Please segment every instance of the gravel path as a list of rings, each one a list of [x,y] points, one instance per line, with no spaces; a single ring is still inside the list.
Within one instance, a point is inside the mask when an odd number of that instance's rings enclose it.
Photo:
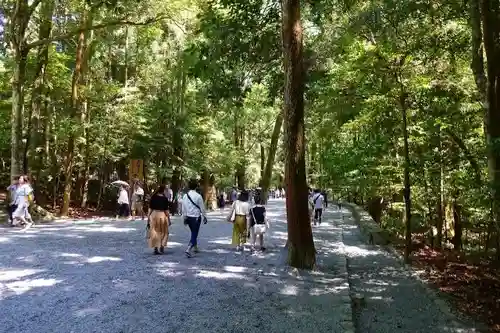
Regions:
[[[230,247],[231,225],[223,220],[227,212],[210,213],[208,225],[202,226],[200,233],[200,247],[203,252],[190,260],[182,254],[190,234],[178,216],[174,218],[167,253],[162,256],[153,256],[145,244],[144,221],[103,221],[61,222],[36,226],[25,232],[9,229],[0,230],[0,332],[76,332],[131,332],[135,333],[174,332],[190,333],[211,332],[223,333],[254,332],[301,332],[347,332],[352,328],[350,306],[345,302],[348,289],[341,229],[332,224],[332,213],[326,213],[327,223],[315,229],[316,246],[318,251],[318,270],[310,273],[298,273],[286,268],[282,248],[286,240],[286,225],[284,221],[284,201],[274,199],[268,206],[273,224],[266,254],[236,253]]]
[[[335,225],[343,227],[343,237],[348,263],[349,282],[353,293],[359,293],[364,295],[364,305],[354,305],[354,314],[357,332],[370,333],[394,332],[421,333],[431,333],[450,332],[465,333],[480,332],[470,320],[460,319],[449,311],[448,305],[409,271],[396,257],[377,246],[366,245],[350,213],[344,209],[343,213],[338,213],[335,219]]]

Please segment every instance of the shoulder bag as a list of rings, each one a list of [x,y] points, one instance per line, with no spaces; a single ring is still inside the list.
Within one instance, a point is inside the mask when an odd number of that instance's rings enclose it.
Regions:
[[[201,209],[191,198],[188,193],[186,195],[189,201],[199,210],[201,215],[200,216],[201,219],[204,224],[207,224],[207,218],[203,215],[203,211]]]

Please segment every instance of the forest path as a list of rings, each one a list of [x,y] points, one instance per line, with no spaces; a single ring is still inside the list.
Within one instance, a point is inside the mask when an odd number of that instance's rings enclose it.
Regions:
[[[345,247],[351,293],[363,295],[364,302],[355,302],[353,308],[356,331],[366,333],[404,332],[413,333],[435,333],[448,332],[465,333],[482,332],[485,328],[479,323],[474,323],[469,319],[457,315],[444,300],[443,296],[432,290],[423,282],[393,253],[389,253],[379,246],[367,245],[362,236],[350,211],[345,209],[334,218],[334,224],[343,229],[343,240]]]
[[[339,212],[334,207],[325,211],[323,225],[313,228],[314,233],[318,267],[316,271],[303,273],[285,266],[286,252],[282,249],[287,239],[284,200],[270,200],[268,214],[272,222],[272,230],[267,236],[267,251],[261,254],[237,253],[230,247],[231,225],[224,220],[229,210],[209,213],[209,224],[202,226],[200,233],[201,253],[189,260],[183,253],[190,234],[179,217],[174,217],[167,254],[155,257],[145,244],[145,221],[69,221],[38,225],[26,231],[7,228],[0,229],[0,332],[149,332],[177,332],[181,333],[222,332],[284,332],[354,333],[345,252],[349,255],[352,288],[365,294],[367,304],[356,312],[357,332],[476,332],[449,314],[442,313],[432,300],[422,284],[409,275],[397,259],[381,250],[363,245],[348,211]]]
[[[286,251],[282,250],[287,238],[284,200],[271,200],[268,206],[269,216],[272,222],[272,230],[267,237],[267,251],[262,254],[236,253],[230,245],[231,225],[224,220],[229,211],[209,213],[209,224],[201,226],[200,237],[201,253],[190,259],[183,254],[190,233],[183,225],[180,217],[174,217],[167,254],[155,257],[146,246],[144,221],[71,221],[37,225],[26,231],[8,228],[0,228],[0,332],[100,332],[180,332],[184,333],[215,332],[271,332],[275,333],[308,332],[353,332],[352,317],[340,229],[329,222],[314,229],[318,253],[318,270],[313,272],[298,272],[285,266]]]

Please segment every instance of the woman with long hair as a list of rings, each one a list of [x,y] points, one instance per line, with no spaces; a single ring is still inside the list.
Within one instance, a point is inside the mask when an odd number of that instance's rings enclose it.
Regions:
[[[245,248],[243,247],[247,240],[247,234],[249,230],[250,214],[250,206],[248,202],[249,196],[248,191],[243,190],[237,200],[233,204],[233,210],[232,214],[234,215],[233,229],[232,238],[232,244],[236,246],[236,250],[241,252]]]
[[[266,209],[263,203],[260,195],[255,197],[255,206],[251,210],[251,226],[252,242],[252,246],[255,251],[255,247],[257,239],[259,239],[260,250],[263,251],[265,250],[264,243],[264,236],[266,232],[270,228],[269,221],[266,216]]]
[[[167,245],[169,230],[168,232],[169,224],[169,203],[168,199],[165,195],[165,186],[161,185],[153,194],[150,200],[148,214],[148,221],[149,237],[148,242],[150,247],[154,249],[154,254],[164,253],[165,248]]]

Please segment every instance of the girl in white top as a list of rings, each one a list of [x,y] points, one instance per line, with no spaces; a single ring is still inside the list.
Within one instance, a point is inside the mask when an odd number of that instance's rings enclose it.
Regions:
[[[233,204],[232,216],[231,218],[233,222],[232,244],[236,246],[236,251],[242,251],[243,247],[247,240],[248,234],[249,229],[250,231],[250,206],[248,202],[249,196],[247,191],[242,191],[239,197]]]

